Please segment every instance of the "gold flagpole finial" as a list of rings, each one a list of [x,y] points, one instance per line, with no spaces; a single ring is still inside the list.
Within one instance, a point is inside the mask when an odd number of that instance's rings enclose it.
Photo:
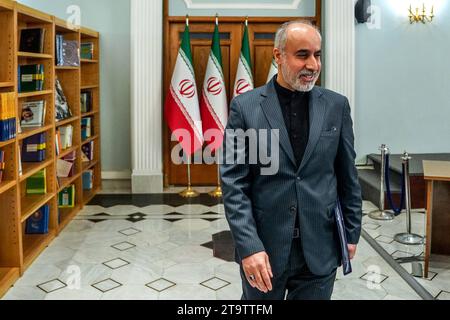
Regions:
[[[189,26],[189,16],[187,13],[186,18],[186,25]]]
[[[246,16],[245,25],[248,26],[248,15]]]
[[[219,16],[217,12],[216,14],[216,25],[220,24],[219,23]]]

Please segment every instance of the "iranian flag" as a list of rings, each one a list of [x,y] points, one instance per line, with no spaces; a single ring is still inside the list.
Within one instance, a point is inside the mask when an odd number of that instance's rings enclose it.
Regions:
[[[224,77],[223,74],[218,22],[216,19],[216,24],[214,32],[212,46],[208,61],[205,77],[200,105],[202,120],[202,124],[205,137],[207,136],[206,132],[209,130],[216,130],[213,135],[214,137],[213,141],[209,144],[210,149],[213,151],[221,147],[224,133],[228,118],[228,113],[227,100]]]
[[[180,143],[184,151],[188,156],[191,155],[201,148],[203,144],[202,124],[200,114],[197,89],[196,85],[191,52],[189,27],[187,22],[186,25],[177,59],[168,94],[166,98],[164,109],[167,123],[170,129]]]
[[[254,85],[252,73],[251,61],[250,52],[250,46],[248,32],[248,22],[246,21],[245,25],[240,58],[238,64],[238,66],[234,88],[233,97],[236,97],[244,93],[253,89]]]
[[[267,80],[267,83],[269,83],[272,79],[274,76],[278,74],[278,67],[275,61],[275,59],[273,59],[271,64]]]

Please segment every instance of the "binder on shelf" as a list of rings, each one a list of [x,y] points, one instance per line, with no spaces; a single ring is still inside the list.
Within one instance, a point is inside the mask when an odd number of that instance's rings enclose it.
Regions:
[[[26,224],[26,229],[25,233],[28,234],[46,234],[48,233],[49,223],[49,217],[50,209],[49,205],[46,205],[42,207],[27,219]]]
[[[73,40],[65,40],[63,35],[58,34],[56,37],[56,66],[69,66],[78,67],[80,64],[80,49],[77,41]]]
[[[19,51],[33,53],[44,53],[44,46],[45,34],[46,30],[42,28],[29,28],[27,29],[22,29],[20,33],[20,47]]]
[[[26,194],[31,195],[42,195],[47,193],[46,178],[46,169],[44,168],[33,175],[26,180]]]
[[[88,191],[93,189],[93,170],[90,170],[83,172],[82,179],[83,186],[83,190]]]
[[[15,100],[16,94],[13,92],[9,93],[0,93],[0,142],[7,141],[12,139],[16,137],[16,107]]]
[[[65,150],[72,147],[73,132],[73,128],[72,124],[67,126],[61,126],[58,130],[58,131],[60,142],[58,142],[59,146],[60,146],[60,150]]]
[[[44,65],[40,64],[33,64],[29,65],[19,65],[18,75],[19,79],[18,83],[19,85],[19,92],[27,92],[42,91],[44,87]]]
[[[81,47],[80,51],[81,59],[83,59],[92,60],[94,55],[94,43],[92,42],[83,42],[85,43],[81,43]]]
[[[58,207],[61,208],[73,208],[75,205],[75,185],[72,185],[62,190],[58,195]]]
[[[22,145],[22,162],[43,162],[46,158],[46,134],[47,133],[43,132],[24,139]]]
[[[91,111],[92,107],[92,95],[91,91],[82,91],[81,94],[81,113],[86,113]]]
[[[90,117],[85,117],[87,118],[82,118],[81,123],[81,137],[82,141],[83,141],[91,137],[92,133],[91,126],[92,122],[92,118]]]
[[[46,100],[40,100],[38,101],[34,101],[26,102],[22,103],[21,110],[22,108],[21,115],[21,122],[20,124],[22,128],[27,128],[42,127],[45,122],[46,104]]]
[[[94,141],[91,141],[83,145],[82,146],[82,162],[89,162],[93,160],[94,160]]]

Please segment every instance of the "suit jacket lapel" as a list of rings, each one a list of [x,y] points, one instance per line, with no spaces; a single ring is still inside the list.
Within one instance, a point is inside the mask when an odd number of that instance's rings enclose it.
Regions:
[[[262,108],[267,119],[272,129],[279,129],[279,136],[278,136],[281,147],[286,153],[293,164],[296,165],[296,161],[294,155],[287,130],[282,112],[277,93],[274,85],[273,80],[266,85],[266,91],[261,94],[265,97],[261,103]]]
[[[309,105],[310,125],[310,133],[308,143],[304,155],[302,162],[298,170],[298,174],[302,170],[310,158],[319,140],[323,125],[325,116],[326,106],[324,101],[321,97],[323,92],[316,86],[311,93]]]

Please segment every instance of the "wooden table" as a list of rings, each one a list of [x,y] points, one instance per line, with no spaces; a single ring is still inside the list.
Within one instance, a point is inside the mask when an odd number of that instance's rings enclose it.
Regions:
[[[446,161],[427,161],[423,160],[424,174],[424,178],[427,183],[427,217],[426,234],[425,257],[424,276],[428,277],[430,254],[450,255],[450,162]]]

